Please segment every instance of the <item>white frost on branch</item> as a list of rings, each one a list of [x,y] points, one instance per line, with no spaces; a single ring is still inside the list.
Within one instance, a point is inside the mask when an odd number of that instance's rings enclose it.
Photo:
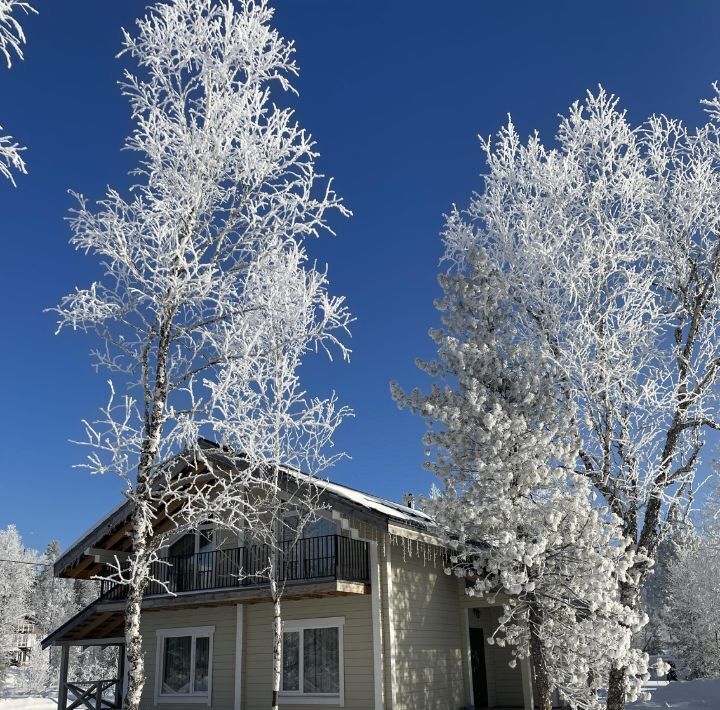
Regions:
[[[329,214],[350,214],[327,180],[315,170],[316,145],[280,101],[297,73],[293,46],[271,27],[273,12],[264,0],[178,0],[153,6],[133,34],[125,31],[123,55],[136,61],[137,73],[126,72],[123,86],[136,125],[125,146],[138,155],[135,182],[127,196],[110,188],[102,201],[91,205],[81,196],[69,220],[74,248],[99,258],[105,273],[97,282],[66,295],[57,309],[59,331],[69,327],[95,336],[94,365],[110,373],[110,399],[97,420],[86,420],[87,469],[95,473],[114,472],[124,480],[127,498],[133,502],[133,553],[127,565],[118,560],[109,578],[127,585],[126,633],[130,678],[127,708],[137,709],[144,681],[139,619],[141,596],[159,565],[170,533],[153,531],[152,522],[159,510],[172,516],[175,535],[207,521],[266,546],[266,563],[259,572],[273,586],[281,552],[277,534],[296,539],[321,508],[315,477],[339,458],[327,452],[335,429],[350,412],[329,397],[313,397],[300,385],[299,368],[305,357],[318,351],[347,358],[350,350],[342,343],[352,319],[342,298],[329,294],[327,272],[309,261],[304,242],[330,230]],[[286,494],[286,470],[301,467],[309,475]],[[290,530],[283,513],[296,511],[299,524]],[[279,619],[281,583],[271,590]],[[186,452],[188,468],[176,466],[179,453]],[[201,437],[217,443],[197,446]],[[279,620],[274,641],[279,653]]]
[[[612,666],[633,668],[626,691],[635,699],[646,672],[647,656],[631,650],[632,632],[642,626],[643,618],[621,603],[618,581],[628,579],[634,560],[617,517],[595,507],[589,482],[573,471],[577,442],[566,407],[557,407],[555,365],[537,358],[532,346],[517,340],[515,306],[504,284],[482,253],[467,254],[460,269],[451,269],[439,278],[445,294],[436,305],[443,315],[443,328],[430,331],[438,347],[438,360],[419,364],[435,381],[431,393],[404,393],[394,386],[396,400],[425,418],[429,426],[423,443],[436,457],[427,463],[443,484],[424,504],[440,526],[451,551],[448,571],[466,579],[468,595],[503,601],[503,613],[488,642],[511,646],[514,659],[531,656],[541,708],[550,708],[553,690],[572,708],[598,708],[604,706],[598,694]],[[457,236],[458,221],[451,215],[446,228],[445,239]]]
[[[8,68],[11,68],[13,55],[17,55],[19,59],[23,60],[23,47],[26,39],[21,25],[16,15],[20,12],[27,14],[36,12],[30,4],[21,0],[0,0],[0,54],[4,58]],[[26,174],[26,167],[21,155],[25,149],[10,136],[0,135],[0,175],[6,178],[15,186],[13,170]]]
[[[676,659],[678,669],[689,678],[720,676],[720,598],[719,592],[720,569],[720,487],[716,482],[711,491],[706,495],[697,535],[687,536],[677,548],[665,571],[665,592],[662,607],[663,617],[667,630],[667,646]]]
[[[579,441],[575,470],[589,479],[623,523],[624,532],[638,552],[634,573],[621,587],[624,602],[634,610],[657,550],[669,509],[686,511],[692,502],[697,469],[709,429],[718,429],[720,342],[720,99],[717,95],[706,103],[709,120],[695,131],[666,116],[655,116],[633,127],[615,99],[601,90],[574,104],[560,122],[554,147],[547,147],[536,133],[523,142],[511,121],[495,138],[482,141],[488,168],[482,191],[474,196],[468,209],[452,213],[445,258],[461,268],[472,254],[482,251],[502,280],[515,309],[516,337],[529,345],[539,360],[553,362],[559,375],[557,407],[570,407]],[[608,706],[614,710],[624,707],[624,670],[616,669],[610,676]]]

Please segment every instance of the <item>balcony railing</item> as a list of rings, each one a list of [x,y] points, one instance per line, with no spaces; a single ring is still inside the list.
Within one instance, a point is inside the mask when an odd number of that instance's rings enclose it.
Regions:
[[[268,584],[268,567],[273,551],[268,545],[252,545],[243,547],[205,552],[192,555],[168,557],[152,564],[150,575],[153,581],[149,582],[145,592],[145,596],[238,588]],[[329,535],[303,539],[290,543],[282,543],[277,566],[278,581],[297,582],[325,579],[365,583],[369,582],[368,543],[339,535]],[[124,599],[127,593],[127,585],[103,580],[101,587],[101,598],[112,600]]]

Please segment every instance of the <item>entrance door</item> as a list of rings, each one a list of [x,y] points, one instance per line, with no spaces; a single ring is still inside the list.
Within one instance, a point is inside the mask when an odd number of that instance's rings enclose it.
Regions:
[[[485,644],[483,628],[469,628],[470,640],[471,668],[473,691],[473,701],[476,709],[487,708],[488,704],[487,678],[485,660]]]

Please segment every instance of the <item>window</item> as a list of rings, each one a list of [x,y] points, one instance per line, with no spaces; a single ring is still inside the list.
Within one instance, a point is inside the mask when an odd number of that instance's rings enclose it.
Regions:
[[[315,519],[306,523],[300,535],[300,539],[305,539],[338,534],[337,525],[334,521],[319,515]],[[295,541],[300,520],[298,513],[290,512],[285,514],[283,518],[282,535],[282,541]]]
[[[284,565],[283,574],[285,579],[290,580],[315,579],[334,576],[336,572],[336,544],[337,526],[335,522],[327,518],[320,516],[306,523],[298,533],[301,518],[297,513],[289,512],[284,515],[281,532],[284,555]]]
[[[198,627],[194,628],[164,629],[157,631],[157,661],[156,704],[166,702],[204,703],[211,705],[212,653],[214,627]]]
[[[312,619],[283,622],[283,634],[281,687],[284,702],[288,704],[296,703],[331,704],[343,706],[344,702],[343,633],[344,617],[323,619]]]
[[[191,591],[201,589],[208,589],[215,586],[214,572],[215,554],[215,533],[212,524],[204,524],[195,532],[187,533],[179,537],[168,547],[167,558],[173,565],[169,568],[165,568],[168,576],[169,588],[175,592]]]

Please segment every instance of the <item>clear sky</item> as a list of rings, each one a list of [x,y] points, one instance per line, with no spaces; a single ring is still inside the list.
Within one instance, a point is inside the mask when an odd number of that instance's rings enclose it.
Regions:
[[[355,316],[351,364],[315,362],[308,369],[308,385],[319,394],[334,388],[356,413],[337,436],[338,445],[353,457],[333,470],[331,478],[399,501],[403,491],[425,492],[432,479],[422,469],[421,422],[396,408],[389,395],[388,381],[395,378],[407,387],[423,383],[413,359],[433,354],[426,329],[437,322],[434,310],[442,215],[453,202],[465,204],[484,170],[476,136],[496,131],[510,112],[522,133],[537,129],[550,140],[560,111],[599,83],[620,96],[634,121],[660,111],[697,123],[703,117],[699,103],[720,76],[720,3],[713,0],[646,0],[593,2],[476,0],[276,0],[276,23],[284,35],[295,40],[301,72],[296,116],[318,141],[321,170],[334,179],[355,217],[334,223],[339,237],[318,242],[312,253],[328,264],[334,293],[346,294]],[[124,189],[133,157],[119,150],[131,127],[128,108],[116,85],[123,63],[114,57],[120,45],[120,26],[129,27],[147,4],[141,0],[35,0],[40,14],[25,21],[28,40],[25,61],[0,74],[0,124],[28,145],[29,176],[20,178],[18,189],[0,182],[0,426],[5,442],[0,464],[0,527],[16,522],[28,545],[41,548],[53,537],[67,545],[119,501],[118,480],[94,478],[73,467],[83,453],[68,440],[81,435],[80,418],[93,416],[106,394],[104,379],[89,367],[90,340],[68,333],[55,338],[53,317],[42,312],[75,286],[87,284],[97,273],[96,263],[70,250],[64,217],[72,203],[68,188],[99,199],[108,184]]]

